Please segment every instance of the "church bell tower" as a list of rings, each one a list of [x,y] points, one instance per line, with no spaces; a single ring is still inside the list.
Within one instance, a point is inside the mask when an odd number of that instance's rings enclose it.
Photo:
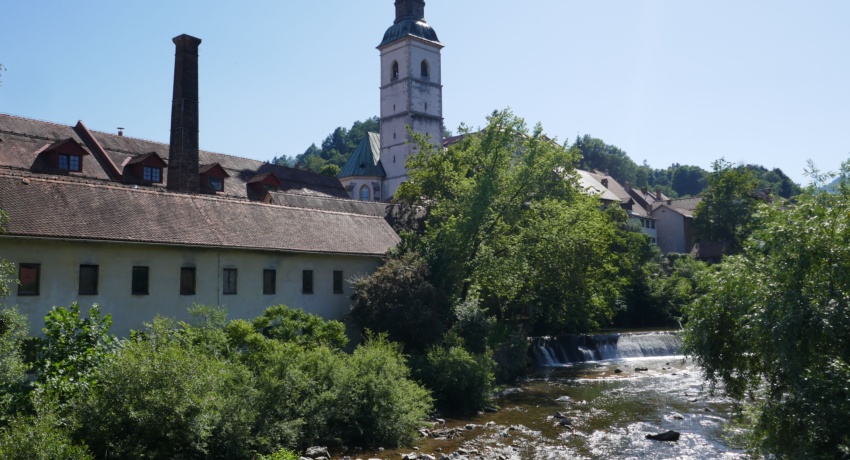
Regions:
[[[438,39],[436,33],[424,19],[425,0],[395,0],[396,18],[394,23],[386,32],[382,41],[377,48],[380,52],[381,70],[381,103],[380,116],[381,120],[380,153],[381,162],[386,173],[382,194],[385,201],[393,195],[401,183],[408,179],[406,161],[416,150],[412,144],[408,144],[407,126],[413,131],[430,137],[435,145],[441,146],[443,131],[441,69],[441,50],[443,46]]]

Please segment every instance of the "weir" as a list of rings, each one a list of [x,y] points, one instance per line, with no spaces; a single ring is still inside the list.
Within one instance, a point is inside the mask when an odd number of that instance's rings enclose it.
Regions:
[[[681,354],[681,338],[677,332],[648,332],[644,333],[601,334],[593,335],[570,335],[558,337],[538,337],[532,339],[531,349],[533,353],[535,364],[539,367],[559,366],[587,362],[631,358],[671,356]]]

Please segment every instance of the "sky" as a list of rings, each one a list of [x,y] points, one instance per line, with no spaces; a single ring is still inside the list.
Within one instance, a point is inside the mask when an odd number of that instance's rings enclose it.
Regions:
[[[473,128],[485,125],[488,114],[508,107],[531,125],[540,122],[548,135],[565,142],[585,133],[623,149],[634,161],[662,169],[674,163],[710,168],[714,159],[779,168],[801,185],[811,182],[804,174],[809,159],[822,171],[837,171],[850,154],[850,1],[714,0],[710,2],[643,0],[426,0],[426,18],[445,47],[442,53],[443,112],[446,128],[455,131],[462,122]],[[168,143],[174,60],[172,37],[185,33],[203,39],[200,49],[200,141],[201,149],[264,160],[302,152],[337,128],[379,114],[379,54],[376,47],[395,18],[392,0],[279,1],[153,0],[130,2],[87,0],[83,2],[31,0],[4,2],[0,19],[0,113],[71,125],[82,119],[90,129],[112,133],[122,126],[128,136]]]

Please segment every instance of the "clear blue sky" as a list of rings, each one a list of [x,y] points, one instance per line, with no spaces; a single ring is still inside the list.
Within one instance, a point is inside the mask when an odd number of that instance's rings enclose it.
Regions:
[[[530,123],[541,122],[549,136],[573,140],[577,134],[590,134],[625,150],[636,162],[660,168],[675,162],[708,168],[715,158],[780,168],[801,184],[807,158],[824,170],[836,170],[850,155],[850,1],[700,1],[426,0],[426,17],[443,43],[444,116],[447,128],[454,130],[462,122],[477,128],[492,110],[510,107]],[[111,132],[122,125],[126,135],[164,142],[168,141],[174,47],[171,38],[184,32],[202,39],[200,56],[201,144],[202,149],[267,160],[277,155],[302,153],[311,143],[320,143],[333,129],[379,113],[379,56],[375,48],[394,19],[393,0],[261,1],[57,1],[31,0],[5,2],[0,17],[0,63],[6,67],[0,88],[0,112],[70,125],[81,119],[92,129]]]

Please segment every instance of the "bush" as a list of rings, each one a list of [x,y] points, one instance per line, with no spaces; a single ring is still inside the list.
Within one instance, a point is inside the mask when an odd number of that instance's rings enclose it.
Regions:
[[[1,427],[14,403],[17,395],[21,392],[22,386],[26,381],[25,366],[21,348],[27,333],[28,327],[25,317],[14,308],[5,307],[0,310],[0,425]]]
[[[439,340],[445,329],[444,324],[448,316],[442,296],[429,280],[429,269],[425,261],[412,252],[390,258],[370,276],[354,280],[350,319],[360,327],[373,331],[388,334],[389,339],[403,344],[408,352],[425,350],[428,346]]]
[[[35,417],[20,417],[13,419],[10,425],[4,430],[0,432],[0,458],[7,460],[93,460],[92,456],[84,445],[75,444],[67,431],[60,424],[55,415],[48,413],[42,413]]]
[[[493,391],[494,373],[495,364],[490,353],[475,355],[464,349],[460,343],[450,343],[445,345],[432,347],[424,358],[424,363],[420,358],[420,365],[418,375],[427,388],[431,389],[438,405],[445,411],[460,413],[470,413],[483,409],[490,403]]]
[[[385,336],[371,336],[350,355],[337,375],[336,406],[334,424],[346,442],[358,442],[370,446],[400,446],[410,444],[415,440],[414,431],[425,419],[432,406],[432,399],[426,390],[410,379],[410,371],[406,364],[399,345],[388,342]]]
[[[478,298],[473,298],[455,306],[454,310],[456,321],[452,327],[452,331],[462,338],[466,349],[473,353],[480,354],[485,353],[488,348],[488,341],[496,326],[496,320],[493,316],[488,316],[486,311],[480,308]]]
[[[268,307],[264,313],[253,321],[253,325],[256,331],[261,333],[265,336],[283,342],[290,342],[309,347],[320,346],[325,346],[336,349],[344,347],[348,343],[344,324],[338,321],[326,320],[317,315],[306,313],[299,309],[292,309],[284,305]]]
[[[99,384],[78,398],[74,406],[78,423],[76,434],[87,442],[96,456],[106,458],[243,458],[249,455],[250,432],[256,413],[250,375],[242,365],[225,362],[174,342],[156,344],[146,341],[133,341],[121,349],[95,371],[93,376]]]
[[[93,372],[110,353],[116,341],[108,332],[113,322],[110,315],[100,316],[100,306],[95,304],[91,308],[86,318],[80,317],[80,306],[75,301],[68,308],[58,307],[52,308],[45,318],[44,337],[37,340],[36,368],[38,372],[38,385],[42,390],[56,395],[61,403],[73,397],[76,392],[94,385],[97,381],[92,377]]]

